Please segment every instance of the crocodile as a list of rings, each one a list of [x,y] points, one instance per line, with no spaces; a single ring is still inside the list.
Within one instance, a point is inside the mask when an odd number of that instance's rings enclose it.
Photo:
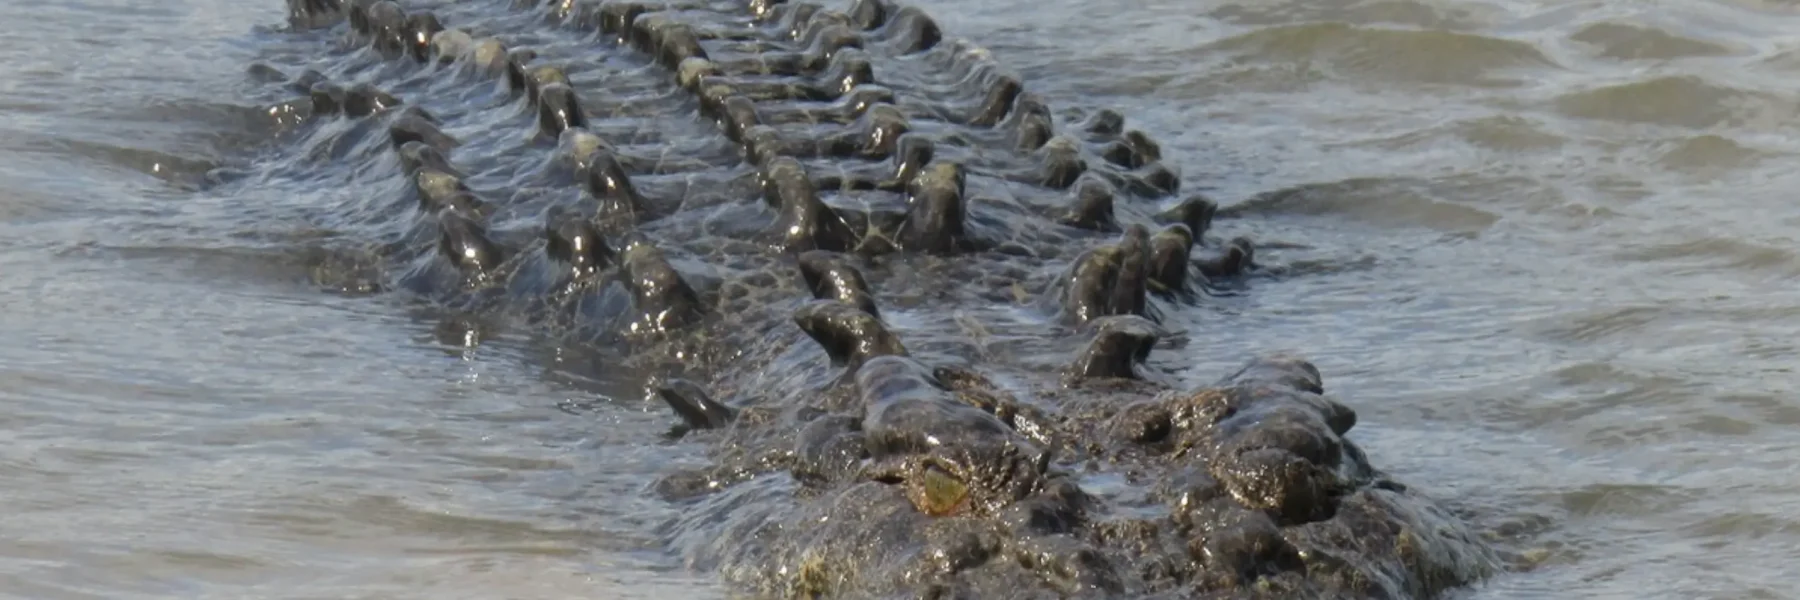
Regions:
[[[646,491],[681,509],[653,532],[669,551],[752,596],[827,598],[1247,597],[1428,598],[1481,581],[1502,567],[1496,551],[1450,508],[1378,469],[1351,438],[1357,413],[1326,392],[1320,370],[1298,355],[1254,356],[1212,384],[1182,385],[1152,353],[1186,347],[1167,315],[1197,307],[1263,273],[1251,239],[1214,233],[1215,200],[1187,191],[1153,139],[1111,108],[1056,111],[977,45],[949,37],[925,11],[888,0],[857,0],[840,7],[788,0],[477,0],[406,7],[396,0],[288,0],[288,36],[314,44],[314,53],[253,65],[279,100],[268,111],[294,124],[282,134],[289,156],[245,184],[333,185],[310,173],[320,163],[351,165],[351,176],[389,193],[318,208],[347,242],[314,261],[315,282],[341,292],[400,294],[458,314],[502,315],[547,337],[612,350],[620,363],[653,375],[644,390],[672,412],[669,438],[706,455],[706,467],[671,470]]]

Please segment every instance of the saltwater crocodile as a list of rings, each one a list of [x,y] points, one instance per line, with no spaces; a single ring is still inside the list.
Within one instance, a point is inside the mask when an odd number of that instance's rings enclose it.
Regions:
[[[453,310],[510,315],[540,332],[606,348],[656,374],[648,389],[679,417],[672,435],[710,448],[710,467],[668,474],[650,491],[685,508],[658,532],[671,550],[754,595],[773,597],[1430,597],[1489,575],[1497,554],[1450,511],[1376,469],[1347,435],[1357,415],[1325,393],[1321,373],[1299,357],[1260,356],[1215,384],[1187,390],[1168,382],[1149,355],[1182,342],[1161,317],[1206,301],[1210,292],[1258,269],[1250,240],[1210,236],[1216,203],[1188,193],[1156,143],[1112,110],[1056,113],[974,45],[948,38],[922,10],[877,0],[837,8],[777,0],[570,1],[482,0],[405,7],[392,0],[289,0],[290,36],[316,40],[324,57],[253,69],[294,98],[269,109],[286,123],[298,159],[257,176],[309,181],[309,163],[345,163],[392,195],[345,199],[335,226],[360,244],[338,248],[314,269],[320,283],[354,292],[400,291]]]

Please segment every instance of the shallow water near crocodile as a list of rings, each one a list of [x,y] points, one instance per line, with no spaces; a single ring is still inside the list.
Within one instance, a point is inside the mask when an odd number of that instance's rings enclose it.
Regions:
[[[1795,339],[1800,339],[1800,211],[1791,202],[1800,174],[1800,5],[1776,1],[1600,2],[1119,2],[922,0],[950,34],[984,45],[1055,107],[1114,108],[1156,138],[1191,190],[1204,190],[1227,206],[1220,220],[1257,240],[1278,276],[1253,281],[1249,292],[1176,317],[1194,342],[1152,358],[1197,385],[1224,375],[1254,352],[1292,350],[1316,362],[1332,394],[1359,411],[1356,439],[1378,467],[1448,503],[1533,567],[1502,575],[1457,597],[1800,598],[1800,441]],[[471,348],[445,335],[440,316],[397,297],[327,294],[310,283],[293,241],[310,233],[275,205],[307,196],[217,194],[192,183],[267,135],[245,69],[280,38],[281,2],[100,2],[0,5],[8,45],[0,48],[0,304],[0,478],[0,595],[23,598],[641,598],[726,596],[715,577],[645,548],[668,509],[643,489],[657,474],[702,460],[702,446],[659,441],[671,417],[599,356],[506,332]]]

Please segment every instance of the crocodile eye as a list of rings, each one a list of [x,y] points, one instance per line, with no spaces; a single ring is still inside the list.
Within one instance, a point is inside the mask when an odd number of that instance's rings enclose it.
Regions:
[[[962,480],[936,465],[928,465],[914,478],[908,479],[908,496],[918,510],[932,516],[945,516],[966,511],[969,507],[969,488]]]

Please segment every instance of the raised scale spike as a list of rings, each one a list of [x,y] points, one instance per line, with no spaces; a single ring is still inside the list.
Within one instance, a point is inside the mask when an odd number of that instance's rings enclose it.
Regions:
[[[342,18],[343,12],[340,0],[286,0],[289,26],[297,30],[314,29],[327,27],[335,23]]]
[[[921,134],[909,133],[899,136],[889,156],[892,163],[891,175],[885,177],[869,174],[866,170],[853,172],[847,169],[842,174],[831,174],[820,176],[816,181],[819,189],[842,190],[880,190],[904,194],[935,156],[935,146],[929,137]]]
[[[722,112],[719,119],[727,137],[734,142],[742,143],[744,138],[744,132],[751,128],[762,124],[759,113],[753,101],[746,97],[734,95],[724,99]]]
[[[402,172],[410,176],[415,174],[424,168],[448,174],[460,179],[465,176],[451,164],[442,150],[423,141],[413,140],[401,144],[397,147],[396,151],[402,167]]]
[[[799,162],[791,157],[782,156],[772,159],[761,174],[765,200],[777,209],[779,215],[775,225],[779,246],[788,251],[801,251],[817,249],[840,252],[849,251],[857,245],[858,237],[840,215],[821,200],[814,185]]]
[[[793,144],[788,143],[774,128],[766,125],[756,125],[744,130],[740,142],[744,149],[745,155],[753,164],[765,167],[781,157],[791,158],[794,153]]]
[[[370,32],[369,11],[377,0],[349,0],[345,9],[347,19],[353,32],[366,35]]]
[[[1075,187],[1072,204],[1058,221],[1070,226],[1095,231],[1118,231],[1118,226],[1114,211],[1115,195],[1112,186],[1102,179],[1095,177],[1081,177]]]
[[[724,428],[737,418],[737,410],[711,398],[699,384],[683,379],[665,379],[651,382],[651,388],[684,422],[670,433],[677,437],[693,430]]]
[[[389,137],[393,147],[397,150],[409,144],[423,144],[440,154],[458,147],[460,143],[453,137],[445,133],[429,117],[416,107],[409,107],[388,127]]]
[[[369,83],[360,83],[347,90],[343,102],[343,108],[346,115],[355,118],[365,117],[388,110],[403,103],[400,99],[393,96]]]
[[[632,325],[633,333],[659,333],[684,327],[698,321],[706,313],[699,297],[661,251],[645,241],[635,240],[628,243],[622,252],[620,262],[625,273],[624,284],[633,293],[635,307],[641,318]]]
[[[855,0],[847,14],[856,26],[865,31],[877,29],[886,23],[893,7],[879,0]]]
[[[603,151],[611,152],[615,149],[603,138],[585,129],[578,128],[564,130],[558,137],[555,155],[562,165],[567,167],[579,177],[585,177],[585,170],[595,153]]]
[[[1077,380],[1100,378],[1117,378],[1142,379],[1137,367],[1146,361],[1159,336],[1158,327],[1148,319],[1135,315],[1104,316],[1091,322],[1095,335],[1070,370],[1070,374]]]
[[[410,55],[418,62],[426,62],[432,57],[432,40],[436,34],[445,30],[444,26],[434,14],[428,12],[411,15],[403,28],[405,43]]]
[[[485,282],[491,278],[495,269],[503,259],[503,254],[499,247],[488,238],[485,228],[468,216],[458,211],[448,210],[438,213],[437,219],[440,231],[438,250],[441,255],[472,281]]]
[[[1045,106],[1034,97],[1027,95],[1020,98],[1017,107],[1013,113],[1015,117],[1006,129],[1011,132],[1014,142],[1014,146],[1017,150],[1027,152],[1035,151],[1045,147],[1055,136],[1053,120]]]
[[[310,86],[307,93],[312,104],[314,114],[320,115],[331,114],[341,114],[344,110],[343,105],[348,94],[341,86],[329,81],[318,81]]]
[[[932,253],[950,253],[967,248],[970,242],[966,229],[967,208],[964,196],[966,172],[961,163],[941,162],[929,166],[908,185],[910,207],[899,234],[901,245],[910,250]]]
[[[901,186],[909,185],[923,172],[926,165],[932,161],[935,156],[935,144],[930,138],[922,135],[908,135],[900,136],[893,158],[895,165],[894,184]]]
[[[1106,144],[1099,152],[1106,161],[1127,169],[1137,169],[1156,162],[1160,160],[1160,154],[1142,133],[1135,130],[1123,138]]]
[[[315,69],[306,69],[299,75],[294,77],[285,84],[284,88],[290,92],[302,94],[309,94],[315,85],[329,80],[324,74]]]
[[[1160,294],[1184,297],[1190,293],[1188,286],[1191,250],[1194,243],[1193,235],[1186,225],[1174,224],[1157,233],[1150,241],[1149,277],[1152,291]]]
[[[798,267],[807,286],[815,299],[836,300],[855,307],[878,318],[880,314],[871,292],[860,271],[838,254],[821,250],[809,250],[798,255]]]
[[[1063,318],[1075,324],[1082,324],[1103,316],[1132,314],[1150,317],[1145,295],[1149,284],[1149,245],[1147,228],[1135,224],[1128,227],[1117,243],[1094,248],[1079,255],[1064,276],[1061,303]]]
[[[1093,114],[1081,125],[1082,129],[1097,136],[1110,137],[1119,135],[1124,131],[1125,123],[1125,117],[1120,113],[1111,109],[1101,109]]]
[[[589,194],[600,203],[596,213],[603,219],[611,221],[637,222],[649,216],[649,203],[637,190],[614,153],[603,149],[595,149],[578,168],[585,178],[584,185]]]
[[[1126,227],[1117,245],[1119,262],[1117,279],[1111,290],[1110,313],[1117,315],[1145,315],[1147,307],[1148,268],[1151,256],[1148,229],[1140,224],[1133,224]]]
[[[465,31],[454,29],[450,29],[433,34],[429,44],[430,55],[440,64],[449,64],[463,58],[472,56],[476,43],[473,37]]]
[[[497,209],[494,205],[483,200],[473,193],[468,191],[458,191],[442,199],[441,204],[437,204],[428,208],[426,212],[434,214],[438,212],[453,211],[479,221],[484,221],[492,217]]]
[[[573,89],[566,73],[559,67],[552,65],[540,65],[526,69],[522,64],[524,83],[524,89],[529,104],[534,107],[541,107],[544,103],[545,90],[550,86],[559,84]],[[573,102],[570,106],[579,106],[579,102]],[[570,96],[575,97],[571,92]]]
[[[707,54],[701,45],[692,28],[684,24],[678,24],[658,31],[652,48],[645,50],[657,58],[659,64],[668,69],[675,69],[687,58],[707,58]]]
[[[370,6],[367,13],[368,30],[364,32],[372,41],[372,46],[386,58],[397,58],[407,53],[407,40],[408,18],[405,12],[397,3],[390,0],[382,0]]]
[[[872,357],[856,369],[854,379],[863,408],[862,430],[866,449],[873,460],[867,474],[876,481],[900,484],[918,512],[934,517],[968,512],[989,516],[1041,489],[1052,453],[1040,450],[995,415],[956,399],[923,363],[901,354]]]
[[[538,54],[530,49],[508,49],[497,40],[491,40],[491,44],[483,43],[478,45],[478,51],[482,51],[485,44],[487,53],[503,53],[498,56],[484,57],[491,61],[499,62],[504,65],[509,90],[526,95],[528,99],[533,99],[532,90],[535,86],[534,78],[528,65]]]
[[[1023,86],[1016,77],[1008,75],[997,78],[991,86],[980,107],[967,123],[974,126],[989,127],[1000,124],[1013,110],[1015,102],[1023,92]]]
[[[815,300],[802,306],[794,312],[793,319],[800,329],[823,348],[834,366],[846,367],[852,374],[867,360],[874,357],[890,355],[907,355],[906,348],[878,317],[850,304],[834,300]]]
[[[1248,238],[1238,237],[1229,241],[1222,251],[1214,255],[1196,260],[1199,270],[1209,278],[1220,278],[1241,275],[1254,265],[1254,247]]]
[[[932,49],[942,41],[943,35],[940,27],[922,10],[913,6],[905,6],[894,12],[892,17],[877,31],[877,35],[891,42],[900,54],[912,54]]]
[[[607,245],[604,238],[591,222],[577,214],[553,207],[546,215],[546,241],[545,252],[548,257],[570,267],[577,278],[585,277],[614,264],[616,257]]]
[[[1158,214],[1155,219],[1161,223],[1180,223],[1188,227],[1195,244],[1200,244],[1209,229],[1218,207],[1216,203],[1200,194],[1189,197],[1170,209]]]
[[[813,77],[787,77],[771,78],[760,76],[722,75],[722,70],[715,62],[700,63],[689,59],[680,70],[680,81],[691,90],[722,86],[730,89],[732,95],[741,95],[756,101],[836,102],[848,95],[858,86],[873,84],[873,70],[867,56],[855,51],[845,51],[838,54],[825,72]]]
[[[1064,277],[1061,306],[1066,319],[1078,324],[1111,314],[1110,290],[1117,277],[1119,253],[1116,247],[1107,245],[1086,251],[1078,256]]]
[[[1039,173],[1031,183],[1052,189],[1068,189],[1087,171],[1087,164],[1081,157],[1078,142],[1067,136],[1057,136],[1040,148],[1033,156],[1042,163]]]
[[[542,87],[540,91],[542,95],[538,104],[538,119],[540,132],[547,137],[556,139],[565,131],[576,128],[586,128],[588,121],[573,90],[563,83],[552,83]]]

